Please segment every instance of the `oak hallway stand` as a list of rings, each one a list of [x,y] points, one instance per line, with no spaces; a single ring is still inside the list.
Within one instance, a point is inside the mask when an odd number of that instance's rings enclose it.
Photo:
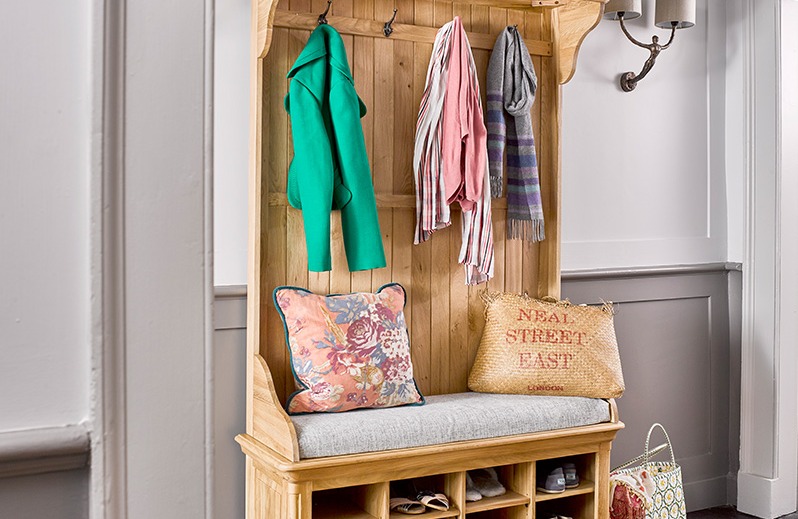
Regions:
[[[279,285],[301,286],[319,294],[374,290],[393,280],[407,288],[406,318],[410,332],[415,378],[424,396],[465,393],[468,373],[485,324],[479,287],[466,287],[457,257],[460,241],[459,211],[452,211],[453,224],[422,245],[413,246],[415,207],[412,161],[415,122],[435,34],[440,26],[459,14],[469,34],[484,96],[486,67],[496,35],[507,25],[517,25],[532,55],[539,80],[533,116],[548,239],[538,244],[505,240],[506,200],[493,200],[496,275],[488,284],[488,289],[559,297],[560,287],[560,175],[561,87],[574,73],[578,49],[587,33],[599,22],[605,0],[478,0],[474,3],[430,0],[334,0],[328,20],[343,36],[357,91],[370,111],[362,121],[371,165],[388,267],[379,270],[350,273],[346,267],[339,216],[333,212],[333,271],[325,273],[308,272],[301,212],[289,207],[285,196],[288,165],[292,154],[289,119],[281,104],[288,89],[287,73],[328,3],[324,0],[253,0],[250,194],[249,205],[250,237],[248,296],[247,432],[236,437],[247,457],[247,517],[251,519],[386,518],[400,517],[389,512],[389,483],[395,480],[422,478],[449,497],[453,507],[447,512],[429,512],[420,518],[542,518],[550,511],[580,519],[608,518],[608,479],[611,442],[622,425],[612,400],[604,423],[515,435],[385,451],[301,459],[297,428],[282,406],[294,387],[281,321],[271,302],[272,289]],[[575,461],[583,482],[563,495],[536,492],[537,469],[546,460],[564,457]],[[507,495],[465,503],[465,470],[496,466]],[[383,26],[397,7],[397,15],[390,38],[383,35]]]

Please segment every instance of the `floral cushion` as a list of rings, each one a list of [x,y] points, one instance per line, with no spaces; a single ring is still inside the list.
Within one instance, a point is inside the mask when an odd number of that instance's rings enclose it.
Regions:
[[[411,404],[424,404],[424,399],[414,382],[408,334],[404,316],[405,292],[400,284],[387,284],[374,293],[358,293],[322,296],[296,287],[277,287],[274,292],[274,302],[283,320],[295,379],[299,389],[288,398],[287,407],[289,414],[316,412],[338,412],[361,408],[380,408]]]

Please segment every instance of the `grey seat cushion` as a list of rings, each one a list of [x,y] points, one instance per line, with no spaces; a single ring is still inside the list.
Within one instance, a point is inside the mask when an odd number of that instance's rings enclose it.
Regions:
[[[609,404],[605,400],[577,397],[555,397],[489,394],[469,392],[426,397],[427,405],[351,411],[342,413],[321,413],[291,416],[298,438],[301,459],[407,448],[552,430],[606,422],[610,420]]]

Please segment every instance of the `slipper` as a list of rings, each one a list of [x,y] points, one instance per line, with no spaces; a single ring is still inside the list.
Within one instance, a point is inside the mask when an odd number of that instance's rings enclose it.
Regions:
[[[407,515],[419,515],[426,512],[426,507],[422,503],[405,498],[398,497],[396,498],[390,498],[390,510]]]
[[[566,486],[566,479],[562,468],[558,467],[548,474],[543,486],[538,486],[537,489],[542,492],[552,494],[565,492]]]
[[[429,490],[419,491],[416,497],[417,501],[421,502],[426,507],[442,511],[448,511],[450,506],[448,499],[443,493],[435,493]]]
[[[498,481],[498,476],[494,468],[489,468],[471,471],[469,473],[474,483],[474,488],[484,497],[494,497],[502,495],[506,493],[506,488]]]
[[[565,478],[565,488],[575,488],[579,486],[579,477],[577,474],[576,467],[574,463],[565,463],[562,468],[564,472]]]
[[[473,502],[481,500],[483,497],[481,493],[475,488],[473,479],[471,478],[470,474],[466,473],[466,498],[465,496],[467,502]]]

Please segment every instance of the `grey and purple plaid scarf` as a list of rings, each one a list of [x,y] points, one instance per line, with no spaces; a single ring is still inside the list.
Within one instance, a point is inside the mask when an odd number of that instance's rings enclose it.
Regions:
[[[494,198],[502,195],[503,157],[505,146],[507,151],[507,238],[540,241],[545,238],[544,221],[531,116],[530,111],[535,99],[537,80],[532,61],[525,43],[515,27],[509,25],[497,38],[489,63],[487,75],[487,122],[491,193]]]

